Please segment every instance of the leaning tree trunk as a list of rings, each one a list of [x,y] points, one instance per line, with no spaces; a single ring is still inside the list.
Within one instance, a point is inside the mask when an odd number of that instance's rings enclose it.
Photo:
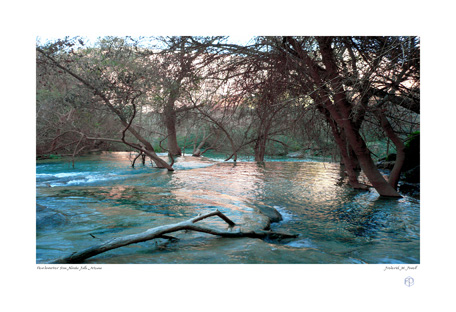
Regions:
[[[405,160],[405,146],[401,139],[397,136],[392,127],[386,116],[382,112],[378,112],[378,115],[381,122],[382,127],[388,137],[395,145],[397,154],[394,166],[390,173],[388,181],[393,188],[397,189],[398,183],[400,178],[400,174]]]
[[[144,148],[143,148],[136,144],[130,144],[124,140],[123,140],[125,144],[129,145],[132,147],[137,149],[142,152],[146,155],[151,159],[152,159],[158,168],[165,168],[169,170],[167,171],[172,171],[174,170],[171,165],[170,165],[156,154],[154,149],[150,143],[140,135],[133,129],[129,126],[127,130],[131,133],[144,145]],[[127,123],[122,120],[122,122],[124,125],[128,126],[128,123]]]
[[[351,146],[358,159],[360,166],[370,182],[380,195],[390,197],[401,197],[401,195],[385,180],[372,160],[370,152],[360,134],[353,123],[351,116],[351,106],[346,97],[341,78],[338,73],[338,68],[332,51],[330,38],[317,38],[319,44],[323,62],[326,68],[328,74],[326,78],[328,79],[334,96],[334,102],[330,101],[328,97],[325,103],[325,107],[330,113],[332,117],[343,130],[346,138],[348,142]],[[314,75],[321,79],[314,66]]]
[[[350,186],[356,189],[368,189],[369,187],[363,184],[358,181],[359,173],[359,163],[357,158],[353,150],[346,140],[343,135],[336,123],[332,118],[328,110],[321,105],[317,105],[317,109],[323,114],[327,122],[330,126],[335,142],[339,149],[343,164],[347,173],[348,178],[348,182]],[[316,98],[313,99],[316,100]]]
[[[203,151],[201,150],[205,144],[206,144],[208,139],[212,136],[212,132],[207,135],[206,136],[205,132],[203,128],[203,137],[200,143],[197,146],[197,137],[195,137],[194,146],[192,154],[192,156],[196,157],[200,157],[201,156],[209,150],[214,148],[213,146],[209,146],[204,149]],[[219,137],[219,135],[217,135],[216,142],[218,141]]]
[[[106,96],[104,92],[68,68],[60,64],[59,62],[39,48],[36,48],[37,51],[43,55],[53,63],[57,67],[61,69],[79,81],[89,89],[93,91],[95,95],[99,96],[110,110],[118,116],[121,122],[135,138],[142,143],[145,147],[145,149],[140,148],[137,144],[133,145],[129,144],[125,141],[124,143],[133,147],[143,152],[154,161],[158,168],[165,168],[169,171],[175,170],[167,163],[156,154],[151,144],[143,137],[132,127],[131,128],[125,116],[122,112],[112,105],[110,101]]]
[[[370,182],[380,195],[390,197],[401,197],[401,195],[385,180],[372,160],[370,152],[361,136],[359,132],[355,131],[348,114],[343,104],[338,105],[343,113],[339,115],[339,114],[334,107],[330,107],[326,106],[330,112],[335,118],[343,129],[347,140],[354,152],[364,173]],[[339,97],[336,97],[336,102],[343,100]]]

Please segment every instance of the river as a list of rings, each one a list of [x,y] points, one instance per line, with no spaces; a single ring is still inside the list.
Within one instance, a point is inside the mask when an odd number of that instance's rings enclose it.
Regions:
[[[128,152],[104,152],[78,157],[73,168],[69,160],[39,160],[36,166],[36,223],[36,263],[46,263],[114,237],[141,232],[149,228],[182,221],[203,213],[218,209],[237,223],[255,222],[262,207],[273,207],[282,214],[283,220],[271,225],[271,230],[300,235],[295,239],[280,242],[248,238],[222,238],[202,233],[186,232],[172,233],[178,240],[159,239],[115,249],[86,260],[87,263],[115,264],[158,263],[287,263],[318,264],[371,263],[382,264],[401,263],[416,264],[420,262],[420,199],[405,196],[399,199],[381,198],[376,191],[357,191],[338,183],[340,176],[340,164],[322,161],[289,159],[285,158],[259,163],[242,159],[236,163],[221,161],[218,157],[198,158],[187,156],[177,158],[174,172],[153,168],[149,162],[144,166],[138,163],[132,169]],[[224,226],[218,218],[204,220],[206,225],[217,227]]]

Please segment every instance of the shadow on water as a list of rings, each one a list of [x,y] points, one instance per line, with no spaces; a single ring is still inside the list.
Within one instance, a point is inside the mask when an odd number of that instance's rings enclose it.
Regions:
[[[270,226],[273,230],[298,234],[298,239],[279,242],[245,238],[239,239],[224,239],[200,233],[172,233],[180,240],[170,241],[160,239],[117,249],[88,260],[88,262],[109,263],[419,263],[419,200],[407,197],[397,200],[381,198],[375,191],[361,192],[340,185],[340,166],[334,163],[301,161],[241,162],[236,163],[204,158],[180,157],[176,159],[175,171],[171,173],[148,165],[131,168],[127,153],[104,153],[79,158],[74,169],[65,161],[37,162],[37,263],[43,263],[114,237],[141,232],[149,228],[182,221],[198,214],[218,209],[240,224],[255,223],[260,216],[260,210],[275,209],[281,213],[283,220]],[[209,226],[218,227],[227,225],[215,218],[203,221]]]

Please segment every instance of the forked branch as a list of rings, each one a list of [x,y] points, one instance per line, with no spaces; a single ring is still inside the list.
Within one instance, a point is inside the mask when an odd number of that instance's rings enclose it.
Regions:
[[[82,263],[84,260],[110,250],[128,245],[142,242],[158,238],[164,238],[169,233],[184,230],[188,230],[206,233],[223,237],[237,237],[268,238],[274,238],[276,239],[297,237],[297,235],[283,234],[264,230],[256,231],[243,231],[239,228],[233,229],[236,224],[221,212],[217,210],[212,212],[197,216],[183,222],[161,226],[149,229],[141,233],[129,235],[112,239],[100,244],[72,254],[64,258],[59,259],[53,262],[58,264],[69,263]],[[212,216],[217,216],[226,222],[229,226],[228,230],[221,230],[195,224],[195,223]]]

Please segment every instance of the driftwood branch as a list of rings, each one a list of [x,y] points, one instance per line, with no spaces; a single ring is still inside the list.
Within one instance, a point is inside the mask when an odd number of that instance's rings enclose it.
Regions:
[[[72,254],[64,258],[59,259],[53,262],[58,264],[69,263],[82,263],[84,260],[110,250],[132,244],[143,242],[157,238],[170,238],[166,234],[183,230],[188,230],[206,233],[223,237],[244,237],[259,238],[263,239],[268,238],[280,239],[297,237],[297,235],[283,234],[264,230],[254,231],[243,231],[239,228],[235,229],[233,228],[236,224],[221,212],[217,210],[212,212],[197,216],[183,222],[161,226],[149,229],[141,233],[129,235],[112,239],[95,246],[86,249]],[[198,221],[211,217],[216,215],[226,222],[229,226],[228,230],[221,230],[195,224]]]

